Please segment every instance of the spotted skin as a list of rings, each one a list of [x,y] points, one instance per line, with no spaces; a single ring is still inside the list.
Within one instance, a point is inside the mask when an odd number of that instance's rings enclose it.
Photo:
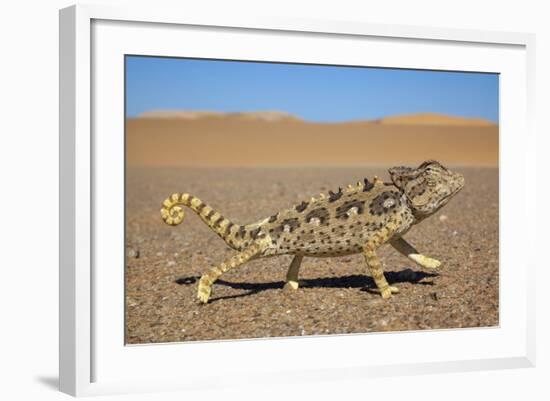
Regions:
[[[382,265],[376,253],[377,249],[388,242],[402,254],[423,267],[436,268],[441,262],[421,254],[402,237],[411,227],[434,213],[446,204],[464,186],[464,177],[451,171],[436,161],[428,160],[416,168],[404,167],[393,167],[389,169],[391,183],[385,183],[376,177],[371,181],[367,179],[362,183],[320,196],[280,211],[252,224],[242,225],[234,223],[193,195],[175,193],[163,202],[161,212],[162,219],[169,225],[179,225],[184,219],[183,206],[190,208],[219,236],[238,253],[203,275],[199,282],[198,297],[202,303],[208,302],[213,284],[222,274],[252,259],[290,254],[295,256],[287,274],[287,288],[298,289],[298,273],[303,257],[331,257],[363,253],[368,270],[382,297],[388,299],[399,290],[389,285],[384,276]]]

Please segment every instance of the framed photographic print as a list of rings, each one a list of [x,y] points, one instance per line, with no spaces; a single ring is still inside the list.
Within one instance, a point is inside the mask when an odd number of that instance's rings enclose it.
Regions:
[[[523,234],[532,230],[535,212],[523,187],[530,185],[534,139],[531,129],[534,39],[531,35],[366,24],[355,22],[216,18],[139,9],[76,6],[60,11],[61,258],[60,267],[60,390],[75,395],[202,388],[348,377],[359,379],[376,376],[532,366],[534,362],[534,290],[529,239]]]

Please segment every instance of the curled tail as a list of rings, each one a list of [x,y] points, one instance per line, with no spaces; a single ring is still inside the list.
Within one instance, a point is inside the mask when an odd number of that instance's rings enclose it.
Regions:
[[[247,231],[245,227],[235,224],[216,211],[196,197],[187,193],[174,193],[164,201],[160,212],[163,219],[166,224],[175,226],[179,224],[184,220],[185,214],[182,206],[186,206],[195,212],[201,219],[205,223],[230,246],[235,249],[240,249],[246,243],[245,238]]]

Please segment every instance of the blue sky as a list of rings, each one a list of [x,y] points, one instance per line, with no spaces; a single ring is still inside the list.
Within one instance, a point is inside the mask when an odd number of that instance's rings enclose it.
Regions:
[[[154,110],[195,110],[233,112],[276,110],[291,113],[308,121],[331,122],[380,118],[389,115],[425,112],[435,112],[467,117],[484,118],[498,123],[498,74],[470,73],[332,66],[206,60],[133,56],[127,56],[126,63],[126,117],[134,117],[143,112]]]

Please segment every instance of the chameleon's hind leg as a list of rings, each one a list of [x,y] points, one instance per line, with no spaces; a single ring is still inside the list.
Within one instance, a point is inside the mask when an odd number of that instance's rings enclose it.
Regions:
[[[301,263],[303,259],[303,255],[298,254],[295,255],[287,272],[286,279],[285,289],[290,289],[295,290],[299,288],[298,276]]]
[[[243,251],[221,263],[221,264],[213,268],[207,273],[202,276],[199,282],[197,297],[202,303],[207,303],[211,293],[212,284],[224,273],[233,268],[243,264],[264,250],[265,246],[261,243],[254,243]]]
[[[363,252],[370,274],[375,282],[378,291],[384,299],[390,298],[392,294],[400,292],[398,288],[389,285],[384,275],[382,265],[375,251],[383,244],[390,239],[395,229],[392,225],[388,225],[380,231],[374,234],[372,238],[364,245]]]
[[[402,254],[422,267],[435,269],[441,265],[441,262],[435,259],[426,256],[421,254],[411,245],[407,241],[401,237],[398,238],[394,239],[393,238],[390,242],[393,247]]]

